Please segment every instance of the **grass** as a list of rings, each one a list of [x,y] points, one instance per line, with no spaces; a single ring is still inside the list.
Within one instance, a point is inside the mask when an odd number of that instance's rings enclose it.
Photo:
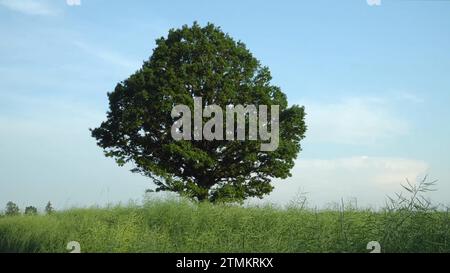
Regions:
[[[416,212],[412,216],[400,211],[392,212],[385,211],[357,210],[335,211],[330,210],[318,211],[297,208],[281,209],[270,207],[245,207],[204,204],[193,204],[186,201],[165,200],[148,202],[143,206],[116,207],[108,208],[74,209],[45,216],[27,216],[5,217],[0,219],[0,252],[67,252],[66,246],[69,241],[79,241],[83,252],[276,252],[367,252],[366,246],[369,241],[379,241],[384,252],[449,252],[450,248],[448,244],[450,238],[448,212]]]
[[[69,241],[76,241],[80,243],[82,252],[169,252],[184,253],[195,252],[248,253],[275,252],[280,253],[327,252],[369,252],[366,248],[368,241],[379,241],[383,252],[450,252],[449,210],[437,210],[419,194],[425,189],[413,186],[408,197],[398,196],[385,209],[377,211],[368,209],[364,210],[342,205],[333,209],[317,211],[306,207],[303,202],[301,206],[292,206],[283,209],[271,206],[256,207],[245,207],[234,205],[216,205],[205,203],[199,204],[180,199],[147,201],[143,206],[134,205],[103,208],[73,209],[48,215],[0,217],[0,252],[68,252],[65,247]]]

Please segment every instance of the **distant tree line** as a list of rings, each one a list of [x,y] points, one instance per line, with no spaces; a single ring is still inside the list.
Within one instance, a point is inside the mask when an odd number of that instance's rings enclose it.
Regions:
[[[11,201],[9,201],[6,205],[5,211],[3,215],[0,214],[0,216],[16,216],[22,215],[21,211],[18,205]],[[29,216],[38,214],[38,210],[36,207],[32,206],[27,206],[24,211],[23,215]],[[45,214],[49,215],[53,213],[55,211],[50,201],[49,201],[45,207],[44,209],[45,213]]]

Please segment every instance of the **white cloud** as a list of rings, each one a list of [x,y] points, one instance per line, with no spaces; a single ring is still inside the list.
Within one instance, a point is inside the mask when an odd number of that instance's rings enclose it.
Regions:
[[[70,6],[80,6],[81,4],[81,0],[66,0],[66,4]]]
[[[380,6],[381,4],[381,0],[366,0],[368,5],[371,6]]]
[[[428,173],[429,166],[425,161],[403,158],[381,157],[356,156],[333,159],[302,159],[297,161],[296,165],[292,171],[292,177],[284,181],[275,181],[275,189],[269,198],[270,201],[281,204],[286,203],[294,198],[299,189],[309,193],[308,197],[311,202],[320,206],[333,201],[338,201],[342,198],[357,197],[361,205],[382,205],[386,196],[402,190],[400,185],[405,183],[406,179],[414,182]]]
[[[50,15],[55,15],[59,13],[59,10],[52,6],[46,1],[30,0],[0,0],[0,5],[5,7],[13,11],[14,11],[29,15],[41,15],[45,16]]]
[[[424,175],[428,168],[428,164],[423,161],[414,160],[402,158],[376,157],[361,156],[357,157],[351,157],[328,160],[299,160],[298,164],[298,168],[313,171],[332,174],[339,171],[361,175],[361,178],[365,176],[365,181],[379,188],[388,189],[396,188],[399,184],[404,183],[407,178],[413,181],[417,179],[419,176]]]
[[[313,102],[309,103],[300,103],[306,106],[307,115],[306,120],[308,127],[307,137],[308,141],[319,142],[326,142],[342,144],[352,144],[361,145],[373,143],[377,141],[405,135],[409,132],[409,125],[407,121],[397,117],[384,100],[376,98],[347,98],[336,102],[324,103]]]

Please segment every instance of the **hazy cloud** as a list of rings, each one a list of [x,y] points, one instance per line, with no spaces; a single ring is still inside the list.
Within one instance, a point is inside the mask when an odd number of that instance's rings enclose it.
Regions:
[[[424,101],[424,99],[418,95],[414,93],[405,91],[399,91],[395,93],[397,98],[402,101],[409,103],[417,104],[425,102]]]
[[[371,6],[380,6],[381,4],[381,0],[366,0],[368,5]]]
[[[66,4],[70,6],[80,6],[81,4],[81,0],[66,0]]]
[[[364,181],[370,183],[380,188],[394,188],[405,181],[406,177],[414,182],[420,175],[424,175],[428,168],[428,164],[423,161],[414,160],[402,158],[376,157],[361,156],[357,157],[352,157],[327,160],[301,160],[298,162],[299,168],[302,168],[306,170],[332,174],[337,171],[360,173]]]
[[[80,49],[89,54],[97,58],[114,65],[122,67],[122,68],[135,70],[140,66],[139,62],[132,60],[126,58],[117,53],[107,49],[98,47],[84,42],[79,41],[75,41],[73,44]]]
[[[280,204],[286,203],[294,198],[299,189],[309,193],[309,200],[316,204],[322,205],[332,201],[338,201],[342,198],[357,197],[363,205],[381,205],[385,200],[386,196],[402,190],[400,185],[408,179],[413,182],[426,175],[429,169],[428,163],[423,161],[405,158],[356,156],[354,157],[348,157],[332,159],[302,159],[297,161],[296,165],[292,171],[292,177],[283,181],[274,182],[276,187],[269,200]]]
[[[59,13],[59,10],[52,6],[46,1],[30,0],[0,0],[0,5],[5,7],[13,11],[18,12],[29,15],[43,15],[41,16],[55,15]]]
[[[409,132],[409,125],[407,121],[397,117],[384,100],[376,98],[349,98],[327,103],[311,102],[303,103],[308,114],[306,118],[308,129],[307,136],[311,141],[326,142],[344,144],[355,144],[357,145],[373,143],[377,141],[404,135]]]

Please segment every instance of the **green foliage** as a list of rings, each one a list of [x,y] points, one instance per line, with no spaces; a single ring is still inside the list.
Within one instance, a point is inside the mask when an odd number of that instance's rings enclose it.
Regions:
[[[52,214],[54,211],[54,209],[50,201],[49,201],[46,206],[45,209],[46,214]]]
[[[380,241],[383,252],[450,252],[449,240],[450,240],[448,212],[442,211],[429,212],[409,218],[400,228],[393,229],[389,222],[403,219],[400,211],[388,211],[359,210],[349,207],[338,210],[315,210],[290,206],[287,210],[271,206],[249,207],[230,205],[215,205],[207,203],[194,203],[182,200],[152,200],[141,206],[77,209],[55,213],[51,215],[26,217],[7,217],[0,219],[0,252],[67,252],[66,245],[69,241],[78,241],[81,245],[81,251],[89,253],[96,252],[176,252],[263,253],[271,252],[284,253],[327,252],[368,252],[365,247],[369,241]],[[392,232],[397,230],[401,236],[385,236],[386,232]]]
[[[36,208],[32,206],[27,206],[29,207],[26,207],[24,214],[29,216],[30,215],[37,215],[38,213],[37,208]]]
[[[296,105],[289,107],[285,94],[278,87],[271,84],[271,75],[268,67],[263,67],[242,42],[237,42],[212,24],[202,27],[195,23],[190,27],[184,26],[180,29],[172,29],[166,38],[158,39],[153,54],[136,73],[117,85],[114,91],[108,94],[110,108],[105,122],[92,131],[92,136],[97,139],[98,145],[121,166],[132,161],[136,167],[133,171],[150,177],[157,186],[157,191],[172,191],[191,198],[202,200],[231,202],[243,200],[250,197],[262,197],[273,190],[272,178],[288,178],[296,157],[301,149],[300,144],[306,130],[304,108]],[[179,104],[187,105],[193,110],[193,97],[202,97],[205,105],[215,104],[225,109],[227,105],[280,105],[280,141],[278,149],[273,152],[260,152],[261,141],[173,141],[170,130],[175,120],[171,116],[172,107]]]
[[[406,196],[402,193],[397,193],[395,198],[389,197],[388,202],[385,208],[385,230],[382,242],[391,249],[395,251],[400,249],[406,244],[410,245],[410,248],[415,248],[421,246],[426,251],[432,252],[436,248],[445,250],[447,242],[446,241],[439,243],[439,238],[445,238],[448,234],[448,208],[447,213],[439,212],[436,206],[432,205],[432,201],[426,198],[425,193],[433,191],[437,181],[429,181],[426,175],[418,184],[412,184],[408,179],[406,185],[401,185],[406,192]],[[438,215],[446,217],[445,221],[447,224],[444,229],[439,223],[442,219]],[[424,243],[427,241],[434,242],[434,246]],[[403,241],[402,245],[395,244],[399,241]],[[425,222],[430,224],[420,227]]]
[[[5,216],[16,216],[20,214],[20,210],[18,206],[14,203],[10,201],[9,201],[6,206]]]

